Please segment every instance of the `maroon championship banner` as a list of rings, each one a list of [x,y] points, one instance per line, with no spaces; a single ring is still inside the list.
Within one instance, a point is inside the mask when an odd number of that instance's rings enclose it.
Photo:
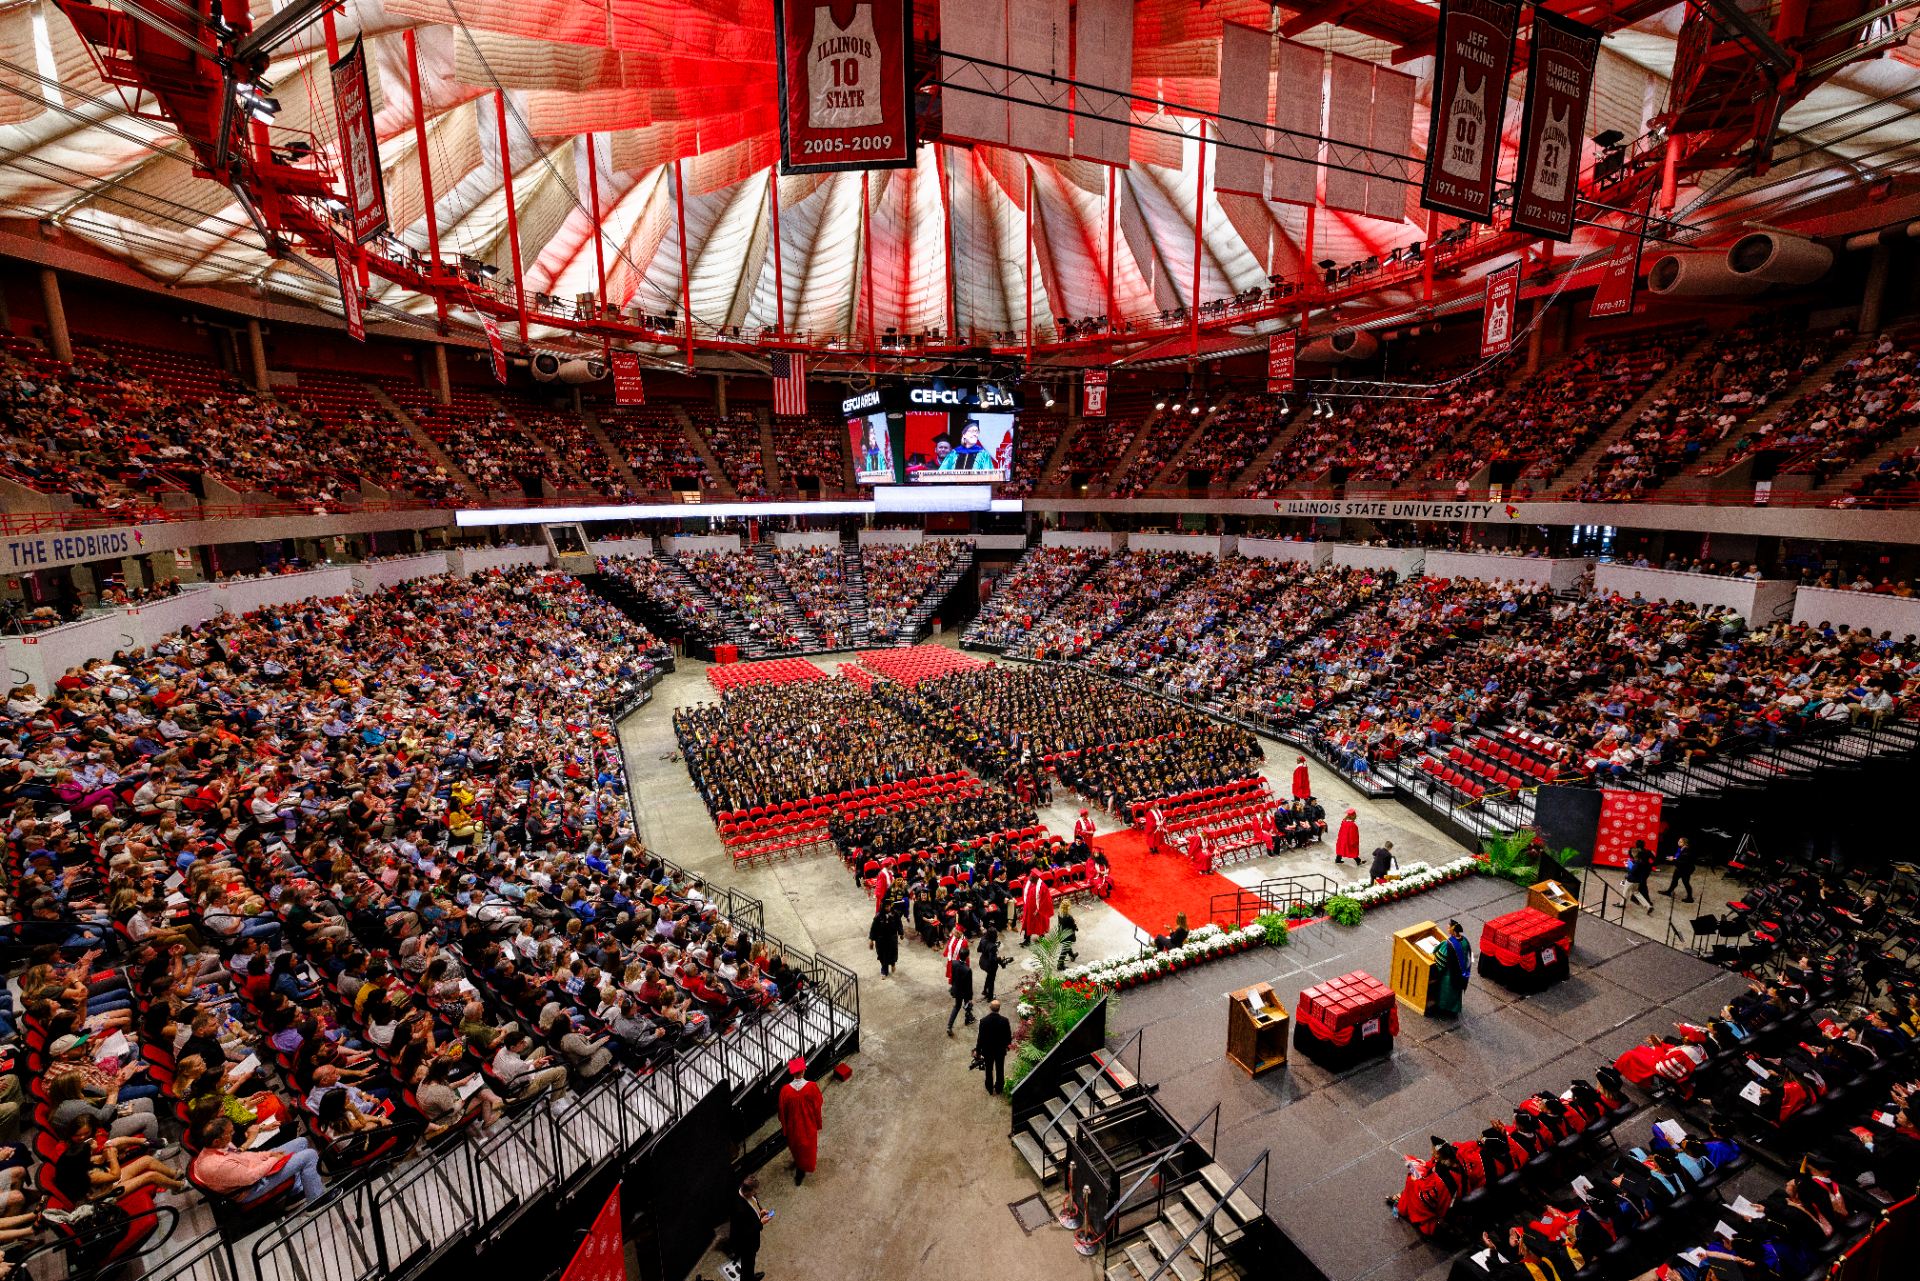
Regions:
[[[497,323],[491,315],[483,314],[483,323],[487,335],[491,358],[492,371],[497,381],[503,384],[508,381],[507,366],[501,334]]]
[[[1512,226],[1564,242],[1572,237],[1585,127],[1601,36],[1596,30],[1535,6],[1516,178]]]
[[[344,319],[348,333],[353,340],[362,342],[366,340],[363,309],[356,270],[347,253],[345,245],[336,238],[333,248]]]
[[[1282,394],[1292,391],[1294,387],[1297,338],[1297,332],[1290,330],[1270,335],[1267,371],[1267,389],[1269,393]]]
[[[373,115],[366,59],[362,41],[357,38],[352,48],[330,68],[350,225],[355,242],[363,244],[388,228],[388,218]]]
[[[1485,282],[1481,347],[1481,359],[1489,359],[1507,352],[1513,340],[1521,264],[1517,261],[1488,275]]]
[[[645,404],[644,382],[640,358],[637,353],[625,351],[610,352],[609,363],[614,385],[614,398],[616,406],[641,406]]]
[[[910,95],[910,0],[835,0],[830,4],[807,0],[774,0],[780,95],[781,174],[910,167],[914,162],[914,137]]]
[[[1634,303],[1644,238],[1643,231],[1624,232],[1605,262],[1589,308],[1589,320],[1630,314]]]
[[[1109,371],[1102,369],[1088,369],[1083,374],[1083,417],[1106,417]]]
[[[1422,206],[1482,223],[1492,222],[1495,186],[1518,8],[1501,0],[1441,0],[1429,139],[1421,196]]]

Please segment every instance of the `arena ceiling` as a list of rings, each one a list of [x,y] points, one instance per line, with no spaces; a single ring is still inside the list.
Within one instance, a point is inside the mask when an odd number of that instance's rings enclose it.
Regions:
[[[1028,221],[1032,223],[1032,315],[1042,336],[1063,316],[1141,316],[1184,302],[1191,288],[1199,147],[1195,118],[1168,113],[1134,135],[1131,166],[1113,172],[1116,223],[1109,280],[1107,169],[991,148],[923,145],[915,169],[779,178],[781,297],[776,298],[769,193],[778,141],[770,0],[347,0],[338,22],[339,41],[367,40],[386,189],[399,236],[418,251],[427,246],[406,33],[415,39],[441,247],[511,271],[494,90],[506,92],[511,169],[527,289],[566,298],[596,289],[590,188],[597,181],[609,300],[664,314],[680,309],[683,253],[693,318],[703,328],[784,326],[797,334],[935,330],[981,334],[1022,329],[1027,309]],[[0,2],[0,216],[49,221],[169,285],[252,285],[337,310],[331,273],[273,258],[230,191],[191,172],[184,143],[165,126],[131,113],[52,0]],[[1712,172],[1690,175],[1679,194],[1687,236],[1710,242],[1751,221],[1845,232],[1894,220],[1892,212],[1862,210],[1861,193],[1886,176],[1903,199],[1916,179],[1920,73],[1901,36],[1914,14],[1888,10],[1860,34],[1889,46],[1839,70],[1786,112],[1773,170],[1761,177]],[[1206,110],[1216,105],[1219,29],[1228,20],[1265,27],[1270,9],[1259,0],[1143,0],[1136,9],[1133,92]],[[1665,104],[1684,5],[1652,13],[1597,0],[1558,7],[1589,20],[1638,18],[1606,37],[1588,129],[1638,139]],[[1309,272],[1304,209],[1207,191],[1202,218],[1200,297],[1206,301]],[[1432,56],[1411,56],[1433,9],[1418,0],[1315,8],[1300,39],[1416,74],[1415,155],[1423,153]],[[277,51],[267,76],[281,105],[274,137],[331,140],[333,107],[320,26],[313,22]],[[1383,254],[1429,234],[1412,186],[1400,221],[1320,211],[1310,259],[1342,262]],[[430,318],[434,302],[376,278],[376,303],[393,314]],[[1588,227],[1574,241],[1576,254],[1610,244],[1612,232]],[[676,159],[685,190],[683,250],[675,188]],[[1507,112],[1509,167],[1520,111]],[[252,0],[256,24],[281,6]]]

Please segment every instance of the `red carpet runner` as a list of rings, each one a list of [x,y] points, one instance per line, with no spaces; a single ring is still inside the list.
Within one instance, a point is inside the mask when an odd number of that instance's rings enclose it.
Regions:
[[[1096,837],[1096,846],[1109,859],[1115,887],[1108,904],[1148,934],[1163,933],[1172,927],[1177,913],[1185,912],[1190,929],[1208,922],[1212,895],[1236,892],[1241,887],[1221,874],[1199,874],[1184,856],[1170,854],[1150,855],[1145,834],[1129,829]]]

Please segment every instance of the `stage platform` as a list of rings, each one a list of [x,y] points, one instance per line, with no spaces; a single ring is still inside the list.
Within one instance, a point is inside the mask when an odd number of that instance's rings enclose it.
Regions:
[[[1525,905],[1525,890],[1478,875],[1373,911],[1351,930],[1323,921],[1295,931],[1290,946],[1236,956],[1119,996],[1108,1028],[1113,1045],[1145,1026],[1142,1079],[1159,1084],[1161,1102],[1185,1125],[1221,1104],[1217,1160],[1237,1175],[1263,1148],[1272,1150],[1266,1209],[1329,1281],[1442,1281],[1452,1254],[1422,1241],[1382,1205],[1402,1185],[1404,1154],[1426,1155],[1429,1135],[1452,1139],[1473,1137],[1494,1117],[1508,1118],[1516,1102],[1545,1087],[1559,1091],[1648,1035],[1716,1009],[1747,986],[1739,976],[1595,918],[1579,921],[1570,979],[1540,994],[1521,997],[1475,974],[1458,1020],[1423,1018],[1404,1005],[1393,1055],[1336,1076],[1290,1050],[1288,1065],[1253,1080],[1225,1058],[1227,992],[1268,980],[1291,1012],[1303,987],[1359,968],[1386,980],[1393,931],[1424,920],[1460,920],[1477,946],[1481,922]]]

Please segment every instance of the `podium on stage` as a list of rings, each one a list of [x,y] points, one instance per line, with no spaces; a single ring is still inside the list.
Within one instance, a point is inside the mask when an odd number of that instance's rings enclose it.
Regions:
[[[1289,1015],[1269,983],[1258,983],[1229,994],[1227,1058],[1253,1076],[1285,1064]]]
[[[1529,886],[1527,907],[1541,912],[1565,923],[1567,939],[1571,940],[1576,929],[1579,906],[1577,899],[1558,881],[1547,880]]]
[[[1436,923],[1430,920],[1395,932],[1393,936],[1391,970],[1391,986],[1396,996],[1421,1015],[1427,1012],[1434,984],[1439,976],[1441,966],[1435,956],[1436,949],[1448,937],[1446,931]]]

